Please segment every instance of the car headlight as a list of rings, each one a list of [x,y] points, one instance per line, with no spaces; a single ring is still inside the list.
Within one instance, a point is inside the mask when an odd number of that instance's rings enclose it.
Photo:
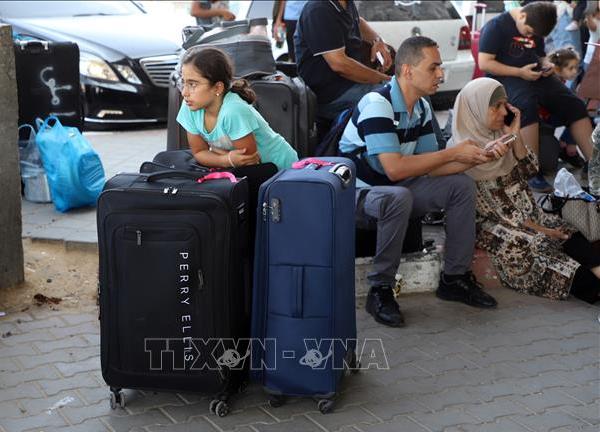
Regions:
[[[126,65],[114,64],[115,67],[121,76],[127,80],[129,82],[133,84],[141,84],[141,81],[132,69],[132,68]]]
[[[115,73],[105,61],[98,57],[88,53],[82,52],[80,54],[80,73],[85,76],[92,78],[118,82],[120,80]]]

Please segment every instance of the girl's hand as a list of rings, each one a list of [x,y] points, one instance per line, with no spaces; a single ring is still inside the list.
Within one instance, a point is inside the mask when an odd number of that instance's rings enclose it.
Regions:
[[[512,133],[518,136],[520,135],[521,121],[521,114],[519,109],[513,106],[507,102],[506,105],[506,109],[514,114],[514,117],[510,125],[503,127],[503,133],[508,134]]]
[[[260,156],[258,152],[253,153],[246,156],[246,149],[244,148],[242,149],[236,149],[229,152],[228,157],[234,166],[235,167],[251,165],[255,165],[260,163]]]

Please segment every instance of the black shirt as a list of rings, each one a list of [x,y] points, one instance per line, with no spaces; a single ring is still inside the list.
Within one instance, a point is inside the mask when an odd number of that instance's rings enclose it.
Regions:
[[[540,57],[545,57],[545,47],[543,38],[536,36],[528,38],[521,35],[517,29],[515,21],[509,12],[504,12],[486,23],[482,29],[479,45],[479,52],[496,55],[495,59],[501,63],[509,66],[518,67],[522,67],[528,64],[537,63]]]
[[[323,57],[323,53],[336,50],[344,47],[347,56],[360,61],[360,56],[361,39],[359,27],[359,15],[353,0],[348,0],[346,10],[335,0],[327,1],[309,1],[305,6],[298,21],[294,40],[299,74],[308,85],[315,92],[319,104],[324,104],[332,101],[342,94],[355,83],[340,76],[331,69]]]

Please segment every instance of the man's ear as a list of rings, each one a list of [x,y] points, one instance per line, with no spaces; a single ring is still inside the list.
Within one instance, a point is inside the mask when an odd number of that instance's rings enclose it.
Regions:
[[[412,71],[410,65],[406,64],[402,64],[401,67],[401,72],[400,76],[405,79],[410,79],[412,76]]]

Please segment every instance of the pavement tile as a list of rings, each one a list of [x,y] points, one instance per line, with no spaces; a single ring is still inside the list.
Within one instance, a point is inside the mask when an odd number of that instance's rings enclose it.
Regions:
[[[42,432],[109,432],[109,429],[98,419],[89,419],[77,425],[73,425],[64,427],[56,427],[44,428]],[[30,430],[32,432],[41,432],[38,428]]]
[[[209,420],[215,425],[225,431],[233,430],[237,427],[259,424],[271,424],[277,421],[265,411],[259,408],[255,407],[243,411],[238,411],[233,407],[234,410],[224,417],[219,417],[214,415],[210,415]]]
[[[128,411],[119,408],[111,410],[108,399],[105,401],[101,401],[93,405],[67,405],[61,409],[61,413],[68,419],[71,424],[78,424],[83,422],[87,419],[105,417],[130,417]]]
[[[560,409],[574,416],[591,425],[600,425],[600,401],[594,403],[583,406],[580,405],[576,406],[565,406]]]
[[[58,362],[69,363],[80,361],[98,356],[98,351],[96,347],[87,347],[85,348],[72,348],[57,350],[44,354],[21,356],[17,357],[19,362],[26,370],[42,365],[58,363]]]
[[[547,389],[540,393],[531,394],[526,396],[522,396],[516,395],[510,396],[511,401],[524,405],[534,413],[541,413],[550,408],[559,407],[567,405],[582,405],[579,401],[569,396],[559,388],[554,388],[550,389]]]
[[[37,381],[43,391],[49,396],[51,396],[65,390],[78,389],[84,387],[94,388],[103,387],[90,373],[81,373],[68,378],[64,378],[53,380],[45,380]]]
[[[426,407],[430,412],[441,411],[445,409],[456,405],[467,406],[475,405],[484,402],[465,387],[460,387],[431,394],[418,396],[415,400],[422,405]]]
[[[0,424],[6,431],[13,432],[19,432],[35,428],[43,430],[47,427],[58,426],[67,426],[67,424],[62,416],[58,412],[54,411],[50,415],[43,413],[35,416],[31,416],[20,418],[0,418]]]
[[[215,432],[219,430],[203,417],[197,417],[192,420],[188,423],[176,424],[172,425],[154,426],[148,426],[144,429],[150,432]],[[253,430],[249,429],[248,432],[256,432]]]
[[[32,383],[21,383],[18,387],[14,387],[6,389],[2,389],[0,392],[0,402],[11,401],[23,398],[37,398],[44,397],[44,395],[37,386]]]
[[[465,407],[465,411],[469,414],[481,420],[482,423],[489,423],[494,422],[501,417],[520,414],[526,416],[534,413],[523,405],[514,402],[506,398],[501,398],[490,402],[486,402],[476,405],[472,405]]]
[[[26,414],[23,412],[23,408],[19,407],[16,401],[9,401],[5,402],[0,402],[0,418],[15,418],[22,417]]]
[[[517,423],[536,432],[546,432],[554,428],[565,427],[569,427],[573,429],[583,426],[588,426],[587,424],[572,416],[566,413],[558,411],[549,411],[541,414],[526,416],[511,416],[510,418]]]
[[[143,414],[122,416],[114,416],[102,417],[101,419],[112,428],[116,432],[127,432],[135,427],[141,427],[155,425],[166,425],[171,426],[172,422],[159,410],[152,410]]]
[[[99,332],[99,326],[98,322],[84,322],[76,325],[58,328],[49,329],[53,336],[53,339],[59,339],[73,336],[78,335],[86,334],[95,333]]]
[[[361,425],[358,427],[360,431],[365,432],[425,432],[429,432],[430,429],[423,427],[410,419],[411,418],[404,416],[400,416],[402,417],[397,417],[393,420],[389,422],[384,423],[380,423],[372,425]]]
[[[75,325],[87,322],[98,322],[98,315],[97,311],[93,313],[66,313],[61,316],[62,320],[63,320],[69,325]]]
[[[445,429],[445,432],[530,432],[530,430],[509,419],[503,418],[493,423],[485,423],[476,425],[468,424],[456,426]]]
[[[571,367],[557,360],[556,356],[548,355],[521,362],[507,362],[506,365],[517,370],[522,370],[527,376],[536,376],[541,373],[555,371],[563,371],[570,370]]]
[[[311,412],[316,414],[319,413],[317,405],[315,401],[308,398],[289,398],[282,406],[274,408],[267,404],[261,408],[263,409],[276,419],[283,422],[292,419],[292,417],[302,414],[306,414]],[[336,403],[348,399],[345,397],[340,397]]]
[[[475,369],[479,367],[477,365],[459,356],[454,355],[450,355],[440,359],[420,361],[417,365],[421,369],[428,371],[432,375],[439,375],[449,371],[456,370]]]
[[[24,356],[29,356],[38,355],[32,344],[24,343],[20,345],[10,346],[0,342],[0,359],[13,357]]]
[[[52,365],[43,365],[38,367],[18,372],[7,373],[0,375],[0,388],[7,388],[16,386],[22,383],[40,380],[50,380],[59,378],[61,376]]]
[[[527,390],[518,386],[519,380],[515,379],[504,380],[490,384],[466,387],[465,391],[471,395],[485,402],[489,402],[499,397],[518,395],[522,396],[532,393]]]
[[[558,362],[565,365],[569,369],[579,369],[583,368],[587,366],[600,367],[600,357],[597,353],[600,351],[600,347],[595,347],[588,350],[580,350],[576,352],[569,355],[556,355],[552,357]]]
[[[125,390],[126,398],[126,406],[128,411],[133,414],[140,414],[150,409],[168,406],[182,406],[186,403],[174,393],[164,392]]]
[[[70,377],[78,373],[90,371],[96,371],[100,369],[100,358],[99,356],[93,357],[83,360],[67,363],[60,362],[55,364],[55,366],[64,377]]]
[[[428,407],[421,403],[420,399],[415,399],[408,397],[392,401],[382,402],[378,401],[374,402],[370,401],[361,405],[362,408],[370,414],[376,417],[379,421],[388,422],[392,421],[396,417],[413,413],[424,413],[428,412]]]
[[[0,358],[0,373],[1,374],[13,372],[17,372],[21,370],[20,366],[16,363],[10,358]],[[0,381],[2,377],[0,375]]]
[[[257,424],[253,425],[253,428],[260,432],[278,432],[282,431],[289,432],[322,432],[323,429],[304,416],[297,416],[292,420],[279,423],[267,424]]]
[[[558,388],[557,390],[561,391],[570,396],[581,402],[581,404],[588,404],[598,400],[600,400],[600,382],[596,381],[578,387]]]
[[[9,347],[13,347],[20,346],[27,343],[32,342],[54,340],[54,338],[48,330],[44,329],[40,329],[32,331],[28,331],[24,333],[20,333],[12,334],[8,337],[1,338],[3,344]],[[4,358],[7,355],[3,355]]]
[[[380,422],[377,418],[358,406],[354,406],[341,410],[337,410],[334,406],[334,411],[325,415],[320,413],[309,413],[307,415],[311,420],[320,425],[326,430],[331,431],[340,431],[344,426],[355,425],[359,426],[373,424]]]
[[[61,350],[73,348],[80,348],[89,347],[91,344],[87,340],[79,336],[74,337],[66,338],[53,341],[37,342],[33,343],[36,349],[43,353],[48,353],[57,350]]]
[[[568,371],[560,371],[555,373],[561,378],[565,380],[571,384],[581,385],[585,385],[592,381],[596,381],[600,380],[600,369],[595,366],[587,366],[582,368]]]
[[[67,325],[60,317],[56,316],[50,316],[50,317],[43,319],[32,321],[22,322],[16,325],[21,333],[29,332],[32,330],[48,329],[58,327],[62,327]]]
[[[428,414],[421,414],[419,413],[410,415],[410,417],[420,424],[424,425],[432,431],[442,431],[446,428],[463,424],[477,424],[481,423],[478,419],[460,410],[451,408],[446,410]]]
[[[197,401],[191,404],[171,405],[162,406],[162,410],[177,423],[184,423],[195,417],[206,415],[210,416],[209,407],[209,399]],[[235,405],[231,404],[229,409],[235,409]]]

